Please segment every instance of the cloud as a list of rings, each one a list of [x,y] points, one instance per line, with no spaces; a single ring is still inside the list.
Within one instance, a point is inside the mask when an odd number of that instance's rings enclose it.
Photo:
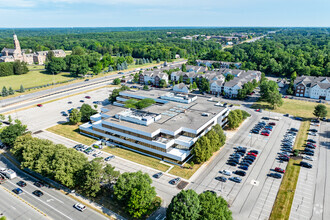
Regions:
[[[37,2],[37,0],[36,1],[30,0],[0,0],[0,7],[5,8],[30,8],[36,6]]]

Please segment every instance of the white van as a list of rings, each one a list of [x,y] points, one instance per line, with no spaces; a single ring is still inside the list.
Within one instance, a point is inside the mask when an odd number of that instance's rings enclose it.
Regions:
[[[1,173],[7,177],[9,179],[13,179],[17,177],[16,173],[12,170],[11,169],[1,168],[0,169],[0,173]]]

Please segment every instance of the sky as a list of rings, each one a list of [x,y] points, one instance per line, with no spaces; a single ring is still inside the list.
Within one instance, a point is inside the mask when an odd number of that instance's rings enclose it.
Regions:
[[[4,28],[23,27],[127,27],[168,26],[199,26],[240,27],[244,26],[275,27],[330,27],[330,0],[85,0],[0,0],[0,27]]]

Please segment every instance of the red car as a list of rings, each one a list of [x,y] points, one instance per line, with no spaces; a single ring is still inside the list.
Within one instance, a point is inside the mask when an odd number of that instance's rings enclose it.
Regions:
[[[254,153],[250,152],[246,155],[250,155],[256,157],[258,156]]]
[[[269,136],[269,133],[264,133],[266,132],[260,134],[264,136]]]
[[[260,112],[260,109],[257,109],[254,111],[259,112]]]
[[[280,168],[281,167],[277,167],[276,166],[275,171],[281,173],[285,173],[285,170]]]
[[[85,98],[90,99],[92,97],[88,96],[85,96]]]
[[[274,122],[270,122],[269,125],[274,126],[277,124]]]
[[[40,104],[37,104],[38,107],[42,107],[44,105]]]
[[[307,145],[310,145],[316,147],[316,144],[315,144],[308,142]]]

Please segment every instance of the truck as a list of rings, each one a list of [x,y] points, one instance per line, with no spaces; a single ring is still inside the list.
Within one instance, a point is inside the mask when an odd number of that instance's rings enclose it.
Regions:
[[[9,179],[13,179],[17,177],[16,173],[12,170],[10,169],[4,168],[0,168],[0,174],[4,175],[5,176]]]

